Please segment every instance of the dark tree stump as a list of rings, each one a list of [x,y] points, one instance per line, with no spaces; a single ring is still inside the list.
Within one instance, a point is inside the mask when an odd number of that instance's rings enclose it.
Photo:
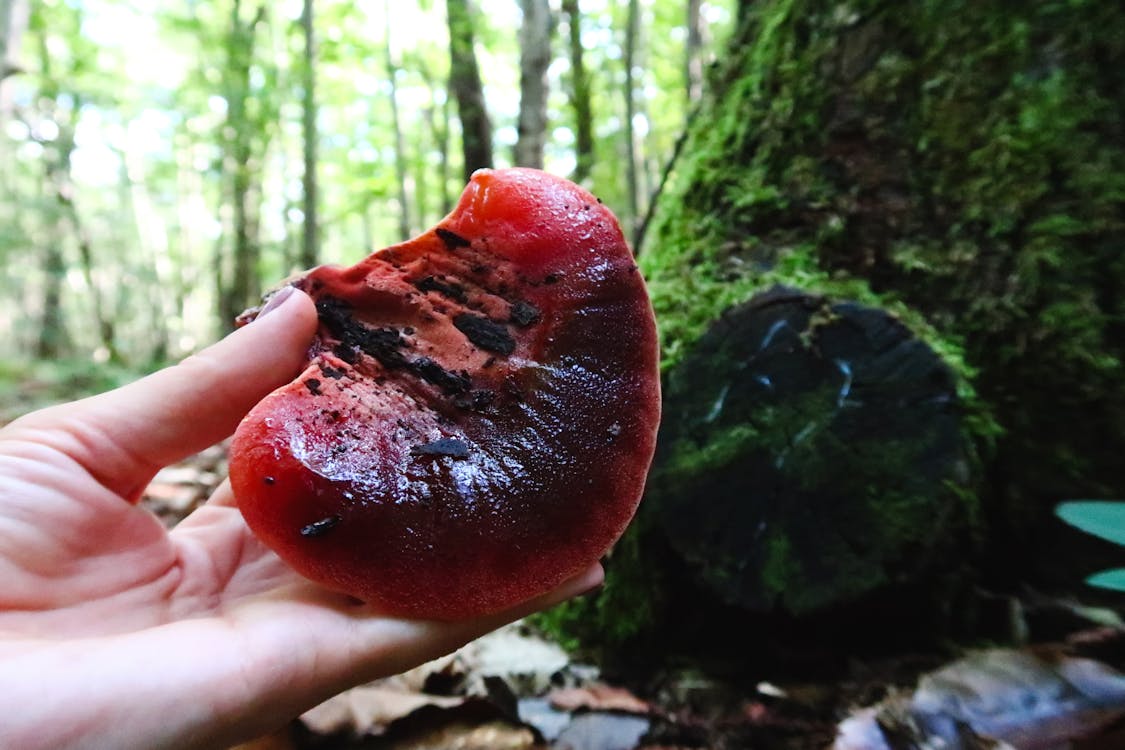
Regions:
[[[647,501],[674,548],[714,593],[728,603],[753,611],[804,614],[847,603],[890,586],[908,583],[953,561],[968,515],[961,487],[968,481],[969,467],[958,414],[955,377],[936,353],[885,311],[778,288],[724,313],[668,376],[660,447]]]

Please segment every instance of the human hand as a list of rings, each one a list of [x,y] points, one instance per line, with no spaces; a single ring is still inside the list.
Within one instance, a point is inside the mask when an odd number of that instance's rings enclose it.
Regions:
[[[308,296],[294,290],[280,305],[212,347],[176,365],[113,392],[29,414],[0,430],[0,695],[3,699],[0,748],[198,748],[227,746],[268,731],[340,691],[433,659],[500,625],[581,593],[601,583],[602,569],[597,565],[550,593],[505,613],[456,624],[394,619],[300,578],[249,533],[225,483],[207,502],[170,532],[137,502],[155,472],[225,438],[258,400],[296,375],[316,327],[316,312]]]

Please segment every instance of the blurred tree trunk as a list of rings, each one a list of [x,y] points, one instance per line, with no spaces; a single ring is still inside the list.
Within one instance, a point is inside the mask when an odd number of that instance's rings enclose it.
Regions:
[[[438,156],[438,174],[441,215],[447,214],[452,208],[452,196],[449,185],[449,150],[450,122],[448,86],[439,86],[425,63],[420,66],[419,71],[431,93],[430,103],[425,110],[425,119]]]
[[[256,184],[260,162],[265,146],[269,116],[265,109],[265,100],[270,94],[265,83],[253,91],[251,79],[257,29],[266,17],[266,7],[260,4],[249,22],[242,19],[241,0],[234,0],[231,7],[230,24],[226,38],[225,94],[227,109],[221,140],[224,146],[224,173],[227,178],[231,215],[231,252],[229,277],[224,273],[222,261],[216,266],[219,273],[221,328],[228,331],[239,313],[257,302],[262,292],[258,271],[260,252],[259,227],[260,193]]]
[[[71,197],[65,191],[69,182],[62,179],[70,170],[70,156],[74,147],[73,135],[69,125],[53,116],[52,121],[58,125],[58,134],[53,143],[44,142],[44,189],[56,199],[55,207],[45,212],[47,228],[43,253],[43,294],[40,327],[34,355],[41,359],[55,359],[61,357],[70,349],[71,341],[67,328],[62,304],[63,288],[67,271],[64,253],[65,237],[62,229],[66,220],[67,201]],[[83,254],[83,267],[96,301],[99,297],[90,274],[91,270],[89,248],[87,244]],[[49,83],[43,99],[53,108],[56,94],[51,94]],[[46,56],[45,43],[40,51]],[[101,307],[95,301],[95,309]],[[100,309],[96,312],[100,319]]]
[[[451,63],[450,86],[457,103],[462,130],[463,174],[466,183],[475,169],[492,166],[492,130],[484,99],[482,83],[474,47],[474,30],[470,0],[447,0],[447,16],[450,39],[450,59]]]
[[[394,138],[394,164],[398,194],[399,209],[398,214],[399,237],[403,242],[411,237],[410,212],[407,184],[407,162],[398,101],[397,77],[399,69],[393,57],[390,0],[386,0],[384,7],[385,32],[384,61],[390,86],[389,94],[392,117],[392,126]]]
[[[520,106],[518,122],[518,139],[515,145],[514,161],[517,166],[542,168],[547,122],[548,85],[546,75],[551,59],[551,41],[552,17],[548,0],[520,0],[523,17],[519,33],[520,55]]]
[[[318,142],[316,88],[316,42],[314,22],[314,0],[304,0],[301,25],[304,42],[302,75],[303,79],[303,159],[304,163],[303,178],[303,230],[299,266],[306,269],[317,266],[319,254],[317,156]]]
[[[976,398],[964,407],[988,473],[980,504],[991,525],[988,554],[997,575],[1078,581],[1079,556],[1062,553],[1062,530],[1050,510],[1062,498],[1123,496],[1125,483],[1119,460],[1125,449],[1125,262],[1121,198],[1125,193],[1125,46],[1125,5],[1027,4],[1017,13],[998,0],[958,5],[956,14],[940,4],[861,3],[844,17],[827,1],[741,1],[740,24],[704,97],[650,233],[646,269],[669,357],[685,350],[723,306],[774,282],[798,284],[810,292],[875,298],[917,317],[963,369]],[[1050,560],[1028,553],[1053,547],[1061,552]]]
[[[177,294],[173,277],[174,263],[169,251],[169,232],[161,214],[147,187],[145,155],[128,142],[121,154],[123,166],[122,173],[123,186],[127,189],[140,251],[148,262],[151,279],[144,290],[152,320],[149,330],[151,334],[149,361],[159,363],[167,361],[170,351],[170,323],[177,315]],[[111,358],[116,352],[110,347]],[[115,312],[114,319],[119,317]]]
[[[637,151],[634,122],[636,115],[636,95],[634,89],[634,68],[637,62],[637,45],[639,33],[639,0],[629,0],[627,11],[624,50],[624,65],[625,69],[624,86],[625,119],[624,136],[625,160],[626,164],[627,198],[626,235],[631,241],[635,240],[639,224],[638,216],[639,212],[639,180],[637,162]]]
[[[657,462],[636,521],[616,548],[603,593],[564,618],[619,653],[637,643],[653,648],[644,657],[703,651],[726,668],[754,623],[785,638],[794,621],[739,619],[737,608],[781,605],[812,619],[811,596],[852,603],[820,610],[819,626],[797,637],[807,645],[817,630],[846,638],[918,633],[936,639],[982,622],[968,597],[950,597],[964,583],[1074,589],[1089,571],[1114,565],[1113,552],[1076,538],[1051,513],[1061,498],[1125,497],[1125,389],[1125,255],[1121,251],[1125,186],[1125,7],[1118,3],[1003,3],[899,3],[871,0],[842,7],[826,0],[740,0],[738,27],[706,89],[658,208],[642,263],[662,333],[664,405]],[[815,380],[812,367],[785,367],[766,350],[787,340],[784,357],[803,350],[823,358],[823,371],[841,386],[826,411],[798,394]],[[953,518],[936,507],[914,516],[932,493],[943,493],[980,537],[968,549],[940,526]],[[872,426],[910,416],[913,408],[959,422],[959,441],[930,421],[911,418],[872,441]],[[829,493],[847,489],[850,499],[817,507],[794,499],[838,470]],[[956,564],[940,586],[910,577],[907,565]],[[743,575],[775,594],[755,603],[737,599],[730,584]],[[724,520],[770,498],[767,512],[792,514],[742,526]],[[833,410],[852,427],[827,444],[824,415]],[[881,565],[856,567],[846,557],[896,548]],[[930,372],[898,357],[925,351],[944,365]],[[705,387],[697,375],[710,367],[730,367],[730,378]],[[787,494],[764,478],[783,471],[800,489]],[[865,345],[876,354],[864,373],[853,354]],[[713,532],[682,544],[696,520]],[[872,410],[880,379],[892,398]],[[969,451],[950,464],[950,449],[963,440]],[[952,554],[927,545],[948,540],[959,544]],[[741,329],[733,321],[765,313],[767,317]],[[835,544],[805,545],[828,530]],[[740,391],[753,405],[733,413]],[[887,335],[908,327],[918,341]],[[824,583],[846,570],[834,593]],[[735,492],[735,480],[758,485]],[[854,511],[875,511],[860,523]],[[685,619],[681,601],[695,603]],[[739,542],[722,551],[721,538]]]
[[[44,259],[46,280],[41,331],[36,354],[41,357],[57,357],[69,344],[61,306],[62,285],[67,271],[63,254],[63,224],[69,224],[79,253],[79,258],[99,342],[113,362],[121,360],[115,341],[115,320],[106,313],[102,291],[97,276],[92,242],[76,206],[71,171],[71,157],[75,149],[75,133],[79,116],[84,103],[82,96],[74,92],[63,92],[58,80],[70,79],[66,71],[56,71],[45,34],[38,34],[39,63],[41,76],[38,105],[43,110],[36,115],[44,122],[52,123],[55,131],[54,138],[39,141],[44,148],[45,183],[59,210],[50,212],[48,221],[51,227]]]
[[[576,163],[572,179],[580,183],[589,176],[593,163],[594,154],[591,94],[589,77],[585,67],[581,33],[581,15],[578,0],[562,0],[562,8],[568,19],[569,35],[570,78],[571,82],[570,100],[574,113],[575,153]]]
[[[35,348],[35,357],[42,359],[57,359],[69,348],[70,340],[66,327],[61,304],[63,282],[66,274],[66,267],[62,249],[62,238],[57,226],[48,231],[44,248],[43,264],[44,286],[42,308],[38,335]]]
[[[703,39],[703,24],[701,10],[702,0],[688,0],[687,7],[687,36],[685,46],[685,75],[687,99],[689,104],[695,103],[702,97],[703,85],[703,59],[702,55]]]
[[[11,113],[10,86],[7,79],[19,72],[17,58],[22,37],[27,26],[29,15],[29,6],[27,0],[0,0],[0,126],[6,121]]]

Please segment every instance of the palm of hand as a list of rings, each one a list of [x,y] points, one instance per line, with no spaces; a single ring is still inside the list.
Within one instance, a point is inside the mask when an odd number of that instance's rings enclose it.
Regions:
[[[233,506],[229,488],[225,483],[205,505],[169,533],[157,518],[73,460],[66,451],[48,444],[68,441],[85,428],[79,423],[59,426],[45,433],[16,423],[0,444],[0,560],[5,570],[0,595],[0,631],[42,638],[102,635],[147,628],[182,619],[229,616],[250,598],[279,590],[315,592],[250,533]]]
[[[267,730],[339,691],[436,657],[501,624],[584,591],[600,581],[600,565],[542,598],[509,612],[463,623],[415,622],[382,617],[365,606],[302,580],[250,534],[225,483],[204,506],[169,533],[155,516],[134,504],[157,469],[223,439],[256,401],[295,374],[315,327],[315,310],[306,296],[295,294],[277,310],[194,358],[118,391],[29,415],[0,431],[0,689],[21,719],[0,725],[0,747],[219,747]],[[84,697],[91,683],[98,698],[75,701],[75,689]]]

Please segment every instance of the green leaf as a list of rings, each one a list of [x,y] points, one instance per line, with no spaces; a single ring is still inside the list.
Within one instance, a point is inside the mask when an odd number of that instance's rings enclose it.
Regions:
[[[1125,502],[1115,501],[1073,501],[1060,504],[1056,509],[1056,514],[1065,522],[1083,531],[1125,547]]]
[[[1120,591],[1125,591],[1125,569],[1119,568],[1097,573],[1087,578],[1086,583],[1092,586]]]

